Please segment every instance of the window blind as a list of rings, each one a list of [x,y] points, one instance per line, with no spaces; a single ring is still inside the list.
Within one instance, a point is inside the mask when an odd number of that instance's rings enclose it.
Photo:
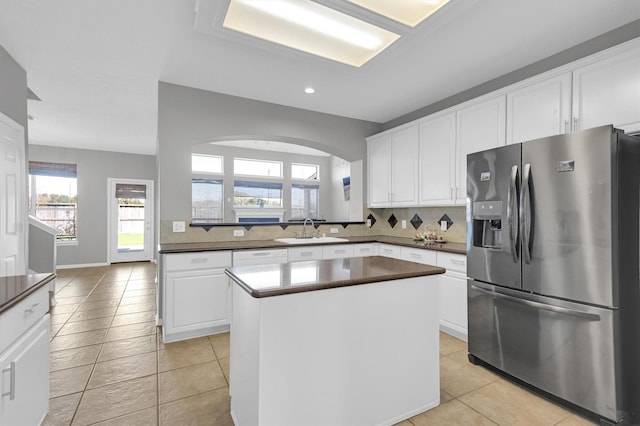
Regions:
[[[29,174],[37,176],[63,177],[68,178],[77,178],[77,165],[69,163],[60,163],[36,161],[29,161]]]

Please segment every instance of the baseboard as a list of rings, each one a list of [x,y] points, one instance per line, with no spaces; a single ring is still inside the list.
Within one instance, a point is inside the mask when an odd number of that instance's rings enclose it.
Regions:
[[[56,269],[67,269],[80,268],[99,267],[104,266],[108,266],[111,264],[107,263],[89,263],[85,264],[76,264],[60,265],[56,265]]]

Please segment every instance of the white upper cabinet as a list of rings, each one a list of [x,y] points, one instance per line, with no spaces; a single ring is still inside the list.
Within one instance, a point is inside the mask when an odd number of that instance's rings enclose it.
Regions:
[[[368,139],[368,202],[370,207],[384,207],[390,205],[391,183],[391,135],[387,134],[381,136]]]
[[[418,125],[406,127],[394,132],[388,133],[368,139],[368,201],[370,207],[407,206],[417,206],[418,189],[418,150],[419,132]]]
[[[505,144],[505,108],[506,102],[504,94],[496,97],[489,98],[457,110],[457,132],[456,160],[457,174],[455,196],[455,205],[464,205],[466,198],[466,170],[467,154],[497,147]]]
[[[506,144],[517,143],[548,136],[564,133],[571,130],[571,73],[567,72],[561,75],[534,82],[514,91],[510,91],[507,96]]]
[[[424,205],[451,205],[453,200],[455,191],[455,164],[456,126],[456,113],[452,112],[435,118],[430,118],[420,123],[419,168],[419,204]]]
[[[602,125],[611,124],[627,132],[640,132],[640,43],[636,43],[620,49],[615,55],[575,70],[573,74],[573,124],[574,130],[586,129]]]

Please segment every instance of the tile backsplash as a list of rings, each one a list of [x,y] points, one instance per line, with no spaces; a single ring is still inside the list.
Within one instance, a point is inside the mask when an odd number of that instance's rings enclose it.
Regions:
[[[439,221],[444,220],[448,221],[448,228],[446,232],[438,231],[445,241],[465,243],[466,234],[465,207],[435,207],[401,208],[369,209],[365,207],[364,212],[365,219],[370,218],[372,224],[370,228],[365,225],[348,225],[346,228],[340,225],[330,225],[320,224],[317,229],[320,234],[341,237],[377,235],[393,236],[411,238],[417,233],[423,234],[428,227],[440,229]],[[257,240],[267,240],[276,238],[291,237],[302,230],[302,224],[294,224],[286,226],[257,226],[246,229],[243,225],[219,227],[213,227],[207,231],[200,227],[189,227],[187,222],[185,232],[173,232],[172,221],[162,221],[160,225],[160,244],[176,243]],[[244,230],[244,236],[235,238],[233,230]],[[337,235],[330,233],[332,227],[338,229]],[[403,220],[406,224],[406,229],[402,228]]]

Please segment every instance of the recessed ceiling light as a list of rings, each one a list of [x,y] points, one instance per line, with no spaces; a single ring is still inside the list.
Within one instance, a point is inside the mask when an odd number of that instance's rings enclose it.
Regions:
[[[311,87],[308,87],[304,89],[304,92],[308,94],[312,94],[315,93],[315,89]]]
[[[450,0],[395,0],[391,1],[387,0],[346,0],[377,13],[388,17],[407,26],[414,27],[431,15]]]
[[[399,35],[322,5],[310,0],[231,0],[223,24],[226,28],[309,53],[358,67],[364,64],[398,39]]]

